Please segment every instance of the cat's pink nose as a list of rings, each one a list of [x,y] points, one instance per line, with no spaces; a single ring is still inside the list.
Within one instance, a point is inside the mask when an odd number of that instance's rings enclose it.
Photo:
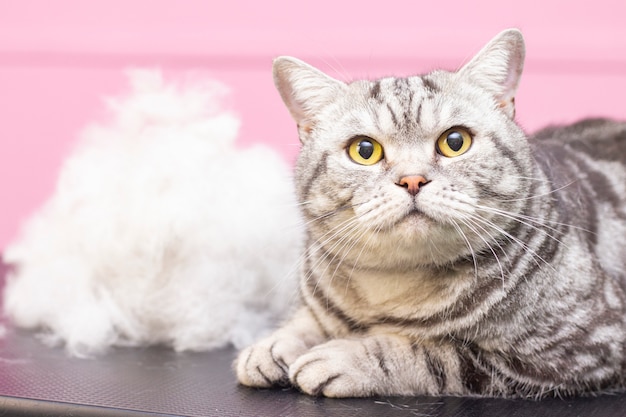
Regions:
[[[420,175],[411,175],[400,178],[399,182],[395,184],[406,188],[409,193],[414,196],[418,193],[421,187],[429,182],[426,178]]]

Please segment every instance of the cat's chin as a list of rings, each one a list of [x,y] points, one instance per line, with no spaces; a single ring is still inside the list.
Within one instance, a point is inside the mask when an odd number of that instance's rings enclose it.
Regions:
[[[430,223],[430,222],[427,218],[424,213],[414,210],[402,217],[398,223],[399,227],[406,227],[415,228],[420,230],[427,226],[427,222]]]
[[[412,260],[419,259],[422,265],[431,265],[447,264],[457,258],[459,253],[463,252],[466,248],[465,241],[458,235],[453,227],[447,224],[443,224],[422,211],[418,209],[413,209],[397,220],[394,226],[388,231],[396,249],[412,254]],[[444,253],[454,254],[449,258],[442,258]]]
[[[401,217],[400,217],[388,231],[395,238],[391,239],[398,243],[403,242],[408,246],[423,245],[432,238],[434,232],[436,234],[439,228],[435,221],[419,210],[412,210]]]
[[[410,233],[412,232],[422,234],[426,232],[430,228],[433,226],[433,220],[423,212],[418,209],[414,208],[408,212],[401,217],[396,223],[394,227],[398,228],[402,228],[406,231]]]

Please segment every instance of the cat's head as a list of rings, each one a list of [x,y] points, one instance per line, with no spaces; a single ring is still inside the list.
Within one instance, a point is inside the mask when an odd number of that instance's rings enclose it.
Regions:
[[[530,185],[532,159],[525,135],[514,121],[514,98],[522,70],[525,50],[522,34],[516,30],[507,30],[498,35],[468,63],[456,72],[436,71],[426,75],[403,78],[391,77],[373,81],[362,80],[347,83],[334,79],[305,63],[291,57],[280,57],[274,61],[274,79],[280,93],[297,125],[302,146],[296,169],[296,186],[314,240],[347,258],[359,256],[358,264],[375,266],[385,262],[409,267],[418,264],[445,264],[484,250],[512,221],[496,211],[519,212]],[[381,258],[367,261],[369,257],[377,252]]]

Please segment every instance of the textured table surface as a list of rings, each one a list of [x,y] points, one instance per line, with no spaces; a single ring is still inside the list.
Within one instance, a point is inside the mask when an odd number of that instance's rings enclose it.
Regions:
[[[205,353],[176,353],[166,348],[132,348],[116,349],[103,356],[93,359],[69,358],[62,349],[44,346],[32,332],[9,328],[6,335],[0,341],[0,416],[57,416],[123,416],[146,415],[207,416],[343,416],[443,416],[468,417],[573,416],[590,417],[626,416],[626,394],[564,400],[552,399],[539,402],[515,400],[412,397],[355,399],[338,400],[308,397],[293,390],[259,390],[242,387],[237,384],[230,366],[236,354],[232,348]]]

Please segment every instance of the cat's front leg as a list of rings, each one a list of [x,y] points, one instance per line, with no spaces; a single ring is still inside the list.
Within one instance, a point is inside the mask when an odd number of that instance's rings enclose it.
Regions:
[[[323,395],[329,397],[362,397],[374,395],[419,395],[462,394],[465,390],[458,377],[459,371],[459,357],[455,349],[447,344],[430,349],[416,344],[401,336],[395,335],[377,335],[367,337],[333,340],[315,347],[299,357],[290,368],[289,377],[292,383],[305,393],[312,395]]]
[[[290,385],[288,374],[291,364],[314,345],[324,342],[326,338],[308,309],[303,307],[282,327],[266,338],[241,351],[234,365],[238,380],[241,384],[252,387],[267,388],[273,386],[285,386]]]

